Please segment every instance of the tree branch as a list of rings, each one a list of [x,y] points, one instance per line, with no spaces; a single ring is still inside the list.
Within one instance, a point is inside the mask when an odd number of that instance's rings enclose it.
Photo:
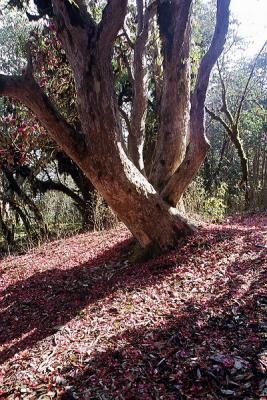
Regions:
[[[207,52],[204,56],[200,64],[197,80],[191,102],[190,125],[190,137],[183,162],[169,180],[160,195],[172,205],[176,205],[183,193],[190,183],[196,174],[205,158],[209,148],[209,144],[205,136],[204,119],[204,106],[211,70],[222,52],[226,38],[229,24],[229,10],[230,0],[217,0],[217,7],[216,24],[212,41],[210,46]]]
[[[98,48],[103,59],[106,56],[110,57],[113,45],[119,31],[123,26],[124,21],[127,9],[127,0],[108,0],[107,4],[104,9],[102,15],[102,19],[98,25],[97,32],[97,36]]]
[[[86,66],[88,63],[88,49],[93,41],[94,41],[96,29],[96,24],[89,13],[84,0],[77,0],[73,1],[67,0],[52,0],[54,15],[54,19],[57,29],[58,36],[62,42],[64,50],[66,51],[67,57],[74,70],[82,65]]]
[[[151,23],[151,19],[155,16],[157,7],[156,6],[156,2],[151,3],[146,9],[145,13],[143,13],[143,5],[142,1],[137,3],[138,15],[137,14],[138,24],[138,35],[134,47],[133,76],[133,96],[131,126],[128,138],[128,146],[129,156],[140,171],[144,173],[143,149],[145,137],[145,121],[147,106],[147,77],[146,79],[147,72],[145,64],[145,53],[148,36]]]
[[[230,111],[228,107],[227,100],[226,87],[223,78],[220,66],[218,60],[217,62],[217,67],[222,90],[222,102],[223,106],[222,109],[231,125],[234,123],[233,118]]]
[[[10,185],[12,189],[21,199],[29,208],[33,213],[36,221],[39,225],[41,233],[44,234],[46,233],[46,228],[44,220],[41,212],[35,203],[20,186],[19,184],[14,177],[12,172],[8,167],[7,165],[2,164],[1,166],[2,170]]]
[[[126,28],[124,26],[123,29],[123,36],[125,36],[127,43],[132,50],[134,48],[134,44],[129,35],[127,32]]]
[[[49,132],[51,136],[63,150],[71,156],[76,162],[80,162],[86,154],[86,146],[84,136],[76,131],[72,126],[68,124],[65,120],[59,113],[55,107],[34,79],[26,75],[22,76],[8,76],[0,74],[0,96],[6,96],[20,101],[33,112],[41,123]]]
[[[86,205],[86,204],[84,200],[80,198],[78,194],[77,194],[72,190],[60,182],[56,182],[52,180],[49,180],[43,181],[35,177],[31,177],[30,180],[32,187],[42,193],[46,193],[48,191],[57,191],[61,192],[65,194],[73,200],[76,204],[85,209]]]
[[[213,119],[220,123],[223,127],[228,135],[231,141],[234,145],[238,153],[239,159],[240,159],[242,175],[242,179],[240,183],[241,186],[246,185],[247,185],[248,181],[248,161],[242,143],[239,132],[236,126],[234,125],[230,126],[218,115],[217,115],[212,111],[205,107],[206,110],[211,117]]]
[[[129,135],[131,131],[131,124],[129,118],[127,114],[123,109],[121,106],[119,109],[120,113],[126,124]]]
[[[229,135],[230,137],[232,134],[231,126],[230,128],[228,125],[219,115],[215,114],[215,112],[211,110],[206,107],[205,108],[206,112],[208,113],[213,120],[215,120],[221,124]]]
[[[155,149],[155,156],[151,176],[152,183],[160,191],[181,163],[184,156],[189,128],[190,92],[190,62],[189,57],[190,47],[191,25],[190,17],[191,11],[191,1],[178,0],[177,2],[158,1],[158,20],[162,45],[163,61],[163,79],[162,92],[160,104],[160,120],[159,132]]]
[[[193,107],[197,109],[196,111],[202,109],[202,114],[207,90],[211,71],[217,60],[221,54],[225,43],[229,24],[229,8],[230,0],[217,0],[217,7],[216,24],[214,33],[211,44],[207,52],[202,59],[200,65],[192,102],[193,103]]]
[[[215,182],[217,185],[218,178],[217,180],[217,176],[219,175],[221,169],[224,156],[227,146],[228,142],[229,144],[229,138],[228,140],[227,134],[225,134],[220,154],[220,157],[218,162],[217,167],[214,171],[212,175]]]
[[[143,0],[136,0],[137,12],[137,29],[138,35],[142,32],[143,28],[144,18],[144,4]]]
[[[267,41],[266,40],[264,44],[262,47],[259,52],[256,56],[253,63],[249,76],[247,81],[243,92],[237,109],[235,117],[235,124],[236,128],[239,122],[240,116],[245,98],[248,90],[249,85],[254,73],[256,67],[257,61],[259,57],[263,51],[267,43]]]

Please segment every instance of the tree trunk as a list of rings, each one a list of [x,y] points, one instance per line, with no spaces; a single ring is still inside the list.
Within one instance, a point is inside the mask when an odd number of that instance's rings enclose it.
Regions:
[[[191,0],[188,0],[185,5],[183,13],[181,13],[181,5],[182,1],[177,1],[174,6],[164,1],[158,8],[158,18],[161,38],[165,45],[164,49],[163,78],[162,92],[160,106],[160,120],[159,132],[155,149],[155,158],[152,169],[151,180],[155,188],[161,191],[183,161],[187,143],[189,131],[190,103],[190,64],[189,60],[190,46],[190,18]]]
[[[11,229],[6,222],[5,222],[2,214],[2,210],[0,208],[0,228],[2,232],[4,239],[7,245],[7,246],[11,246],[14,242],[14,232],[13,225]]]
[[[138,21],[138,32],[136,42],[134,46],[133,77],[133,98],[130,127],[128,139],[128,154],[130,158],[140,171],[145,175],[145,169],[143,153],[145,138],[145,122],[147,110],[148,73],[146,66],[145,54],[147,41],[152,17],[156,14],[156,3],[151,3],[147,9],[145,14],[143,14],[143,0],[137,0],[137,7],[138,11],[137,15]]]
[[[29,237],[32,235],[32,232],[31,228],[30,223],[27,217],[23,211],[21,209],[15,202],[16,201],[10,201],[10,200],[8,201],[11,207],[17,214],[21,219],[25,228],[25,230]]]
[[[245,152],[241,141],[239,132],[238,131],[234,131],[232,136],[231,138],[234,145],[237,151],[240,161],[241,166],[242,178],[240,184],[241,188],[243,186],[247,186],[248,182],[248,160],[245,154]]]
[[[2,169],[10,185],[12,190],[19,196],[24,203],[24,204],[28,206],[31,212],[33,213],[35,221],[38,227],[38,231],[40,232],[41,236],[45,236],[48,232],[48,230],[43,218],[43,217],[39,209],[34,202],[24,191],[19,185],[14,178],[12,173],[8,168],[7,166],[2,165]]]
[[[171,206],[176,204],[198,170],[206,155],[208,147],[204,132],[204,104],[211,70],[223,49],[229,21],[229,0],[217,0],[217,14],[215,30],[211,45],[201,62],[190,114],[189,83],[189,58],[190,10],[191,0],[157,1],[158,20],[161,34],[165,68],[160,117],[160,130],[153,182],[157,189],[163,189],[160,195],[127,156],[125,152],[112,68],[113,46],[119,32],[123,25],[127,9],[127,0],[109,0],[104,8],[101,21],[97,24],[88,13],[85,0],[68,1],[52,0],[55,25],[75,78],[78,108],[83,133],[77,131],[67,123],[34,80],[31,59],[24,75],[20,77],[7,77],[0,74],[0,95],[6,95],[20,100],[33,111],[63,151],[76,162],[118,216],[123,221],[143,247],[165,251],[175,245],[179,238],[193,232],[193,227]],[[142,105],[137,131],[142,133],[142,121],[145,111]],[[186,134],[190,125],[190,135]],[[168,111],[168,103],[172,107]],[[171,113],[169,120],[167,113]]]
[[[178,238],[192,232],[192,228],[178,212],[167,205],[151,185],[125,154],[121,140],[121,128],[119,124],[119,118],[117,105],[112,88],[112,72],[105,62],[94,67],[91,78],[87,85],[82,85],[79,77],[83,76],[82,72],[76,75],[79,103],[79,110],[82,122],[83,130],[90,141],[88,148],[88,154],[85,160],[80,161],[80,166],[94,185],[118,216],[127,226],[143,247],[154,247],[164,251],[171,247],[177,242]],[[88,91],[88,87],[93,87],[99,73],[103,77],[97,91]],[[105,118],[101,118],[104,114]]]

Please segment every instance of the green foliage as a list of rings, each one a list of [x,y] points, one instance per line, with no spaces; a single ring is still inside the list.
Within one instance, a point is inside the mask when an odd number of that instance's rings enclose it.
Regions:
[[[192,29],[193,35],[192,40],[191,59],[192,65],[191,69],[191,73],[193,84],[195,83],[198,67],[201,59],[207,49],[212,37],[212,33],[213,23],[215,19],[215,2],[212,0],[207,1],[209,2],[194,2],[193,14]]]
[[[114,213],[104,200],[100,194],[96,191],[95,191],[90,207],[91,207],[92,215],[92,222],[93,230],[97,231],[101,231],[107,229],[113,228],[114,227],[118,224],[118,220],[115,214]]]
[[[35,67],[35,77],[39,82],[40,86],[44,89],[49,96],[55,103],[60,112],[69,123],[79,128],[79,122],[76,103],[76,95],[74,79],[72,71],[66,59],[66,56],[56,35],[54,24],[43,26],[43,29],[32,32],[31,37],[31,45]]]
[[[185,208],[188,213],[192,215],[196,215],[208,220],[220,221],[225,217],[227,210],[227,190],[228,188],[226,183],[222,182],[212,195],[206,190],[204,185],[203,178],[199,175],[191,184],[185,194],[184,198],[184,202]]]
[[[208,217],[208,218],[213,220],[218,221],[222,220],[225,216],[227,208],[226,197],[228,185],[224,182],[222,182],[219,186],[215,192],[213,196],[208,195],[204,201],[203,204],[203,208],[204,216]]]
[[[10,11],[6,10],[4,17],[1,17],[0,32],[0,71],[1,71],[7,74],[16,74],[21,73],[22,69],[25,67],[26,63],[25,44],[29,37],[32,27],[27,23],[27,19],[25,15],[21,12],[17,12],[14,15],[14,11]]]

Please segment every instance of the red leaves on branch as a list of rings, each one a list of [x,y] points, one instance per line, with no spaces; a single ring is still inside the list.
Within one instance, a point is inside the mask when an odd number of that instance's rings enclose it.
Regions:
[[[221,225],[205,225],[197,235],[186,242],[181,242],[179,248],[166,256],[138,265],[130,265],[128,259],[131,240],[129,233],[123,228],[103,233],[89,233],[49,243],[22,256],[10,256],[1,261],[0,357],[3,364],[0,374],[1,399],[148,399],[254,399],[267,394],[266,379],[267,358],[266,347],[266,320],[267,294],[266,249],[254,245],[266,243],[267,216],[262,214],[244,218],[234,218]]]

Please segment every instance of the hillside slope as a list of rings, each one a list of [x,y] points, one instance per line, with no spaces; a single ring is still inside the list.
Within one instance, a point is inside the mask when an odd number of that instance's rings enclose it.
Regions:
[[[130,265],[127,260],[131,237],[127,230],[118,229],[102,233],[89,233],[49,243],[22,256],[10,256],[0,261],[0,363],[0,399],[85,399],[115,400],[154,399],[175,400],[192,399],[267,399],[267,312],[267,280],[266,249],[255,245],[267,243],[267,215],[260,214],[244,218],[233,218],[220,225],[207,225],[171,254],[140,265]]]

